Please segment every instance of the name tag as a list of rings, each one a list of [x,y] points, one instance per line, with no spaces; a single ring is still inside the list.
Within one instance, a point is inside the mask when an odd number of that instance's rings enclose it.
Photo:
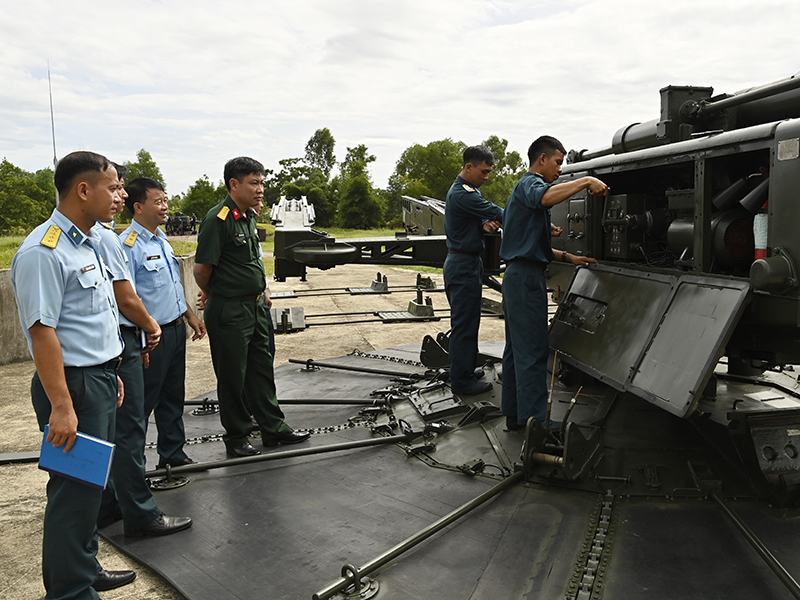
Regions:
[[[157,260],[161,259],[161,255],[150,255],[152,256],[147,256],[146,260],[150,261],[151,260]]]
[[[96,266],[95,264],[91,264],[81,268],[81,274],[86,273],[95,270]]]

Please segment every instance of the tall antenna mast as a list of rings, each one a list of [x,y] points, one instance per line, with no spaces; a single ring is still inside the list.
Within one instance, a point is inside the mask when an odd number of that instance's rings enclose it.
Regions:
[[[51,125],[53,145],[53,153],[54,151],[53,160],[54,168],[56,167],[57,163],[56,143],[55,136],[54,121],[53,102],[51,81],[50,74],[49,58],[47,62],[48,74],[48,83],[50,103],[51,121]]]

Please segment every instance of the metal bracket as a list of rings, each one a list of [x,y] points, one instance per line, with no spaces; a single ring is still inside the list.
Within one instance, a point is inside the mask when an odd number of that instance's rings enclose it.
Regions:
[[[343,578],[353,582],[350,586],[345,589],[340,593],[332,597],[332,600],[367,600],[374,597],[379,591],[379,583],[374,579],[367,577],[361,577],[358,568],[351,564],[347,564],[342,567],[341,573]]]
[[[461,419],[458,423],[458,426],[461,427],[474,422],[478,422],[482,423],[488,420],[502,416],[500,409],[490,402],[486,401],[477,401]]]
[[[479,458],[463,464],[458,467],[461,472],[469,476],[474,476],[478,474],[482,473],[486,465],[482,459]]]
[[[436,450],[435,444],[429,442],[414,446],[408,445],[402,447],[408,456],[415,456],[419,454],[432,452]]]
[[[449,366],[449,356],[448,352],[439,342],[429,335],[425,335],[423,339],[420,354],[420,361],[426,367],[430,369],[445,368]]]

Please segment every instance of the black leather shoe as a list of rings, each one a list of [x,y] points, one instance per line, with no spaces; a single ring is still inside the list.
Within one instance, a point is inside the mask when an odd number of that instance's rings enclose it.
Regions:
[[[459,395],[470,396],[482,394],[491,391],[493,387],[492,383],[488,382],[483,382],[477,381],[465,389],[452,389],[453,392]]]
[[[241,457],[245,457],[259,455],[260,451],[255,448],[248,440],[236,446],[227,446],[226,449],[227,456],[236,458]]]
[[[289,431],[269,438],[265,438],[262,440],[265,447],[273,447],[279,444],[293,444],[305,441],[309,438],[311,434],[307,432],[305,433],[301,433],[294,431]]]
[[[186,465],[195,464],[195,461],[188,457],[184,459],[179,461],[172,462],[172,461],[163,462],[159,462],[156,468],[159,469],[165,469],[168,463],[172,467],[184,466]]]
[[[167,516],[162,513],[159,517],[143,526],[135,528],[125,528],[124,535],[128,537],[163,536],[172,534],[189,528],[192,524],[192,519],[189,517],[175,517]]]
[[[137,576],[136,572],[131,570],[109,571],[102,569],[98,575],[96,580],[92,586],[98,592],[110,590],[118,588],[133,582]]]

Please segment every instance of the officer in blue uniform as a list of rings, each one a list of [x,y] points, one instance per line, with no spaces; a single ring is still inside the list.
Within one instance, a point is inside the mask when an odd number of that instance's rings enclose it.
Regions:
[[[547,362],[548,352],[547,291],[544,270],[556,258],[580,267],[595,263],[595,259],[552,250],[550,208],[586,188],[593,194],[607,194],[608,186],[596,178],[588,177],[553,185],[560,173],[566,152],[558,140],[549,136],[541,136],[528,149],[529,169],[515,186],[506,204],[503,237],[500,254],[507,264],[502,286],[506,341],[503,358],[503,379],[502,410],[509,430],[522,429],[531,416],[541,423],[545,422],[547,403]]]
[[[172,517],[164,515],[158,506],[145,478],[145,463],[144,454],[146,429],[145,396],[142,361],[149,359],[149,353],[157,346],[161,336],[161,329],[157,321],[150,316],[136,292],[128,266],[128,261],[121,242],[110,223],[99,223],[94,227],[101,239],[99,250],[113,277],[114,292],[121,315],[121,335],[125,346],[118,372],[126,390],[126,400],[116,413],[115,439],[117,446],[110,480],[104,493],[97,525],[101,528],[123,518],[126,536],[166,535],[188,528],[192,522],[189,517]],[[124,167],[114,164],[120,179],[117,212],[122,212],[127,194],[122,186],[126,171]],[[145,336],[143,349],[142,331]]]
[[[111,281],[105,262],[97,250],[99,239],[91,230],[96,221],[109,221],[112,217],[118,181],[116,172],[105,157],[89,152],[76,152],[64,157],[56,166],[55,181],[60,201],[50,218],[32,232],[21,245],[12,262],[12,281],[21,323],[37,369],[31,385],[31,396],[40,429],[49,424],[48,442],[67,451],[71,449],[78,431],[107,440],[113,440],[115,409],[123,401],[123,389],[116,372],[123,347],[119,334],[118,314]],[[42,569],[47,600],[66,599],[83,600],[99,598],[94,588],[109,589],[131,582],[136,577],[133,571],[107,572],[102,570],[96,558],[98,544],[95,524],[100,506],[102,491],[51,473],[47,488],[47,504],[44,520]]]
[[[503,209],[483,198],[478,189],[488,178],[494,163],[492,152],[486,146],[472,146],[465,150],[463,156],[463,169],[447,193],[445,213],[445,228],[448,251],[443,270],[446,294],[451,307],[451,327],[449,350],[451,388],[455,394],[474,395],[492,390],[492,383],[479,381],[475,375],[481,307],[483,267],[480,255],[484,247],[483,233],[497,231],[504,218]]]
[[[193,329],[192,341],[202,338],[206,332],[205,324],[198,318],[187,304],[180,278],[179,264],[165,235],[158,227],[166,221],[167,201],[162,184],[150,178],[136,178],[126,186],[126,205],[134,218],[130,226],[120,236],[137,291],[150,315],[159,323],[162,333],[160,344],[150,353],[149,364],[144,370],[144,409],[145,419],[154,412],[158,435],[157,449],[159,456],[158,467],[186,465],[194,462],[184,453],[185,436],[183,413],[185,397],[186,347],[186,322]],[[123,328],[135,326],[123,320]]]

